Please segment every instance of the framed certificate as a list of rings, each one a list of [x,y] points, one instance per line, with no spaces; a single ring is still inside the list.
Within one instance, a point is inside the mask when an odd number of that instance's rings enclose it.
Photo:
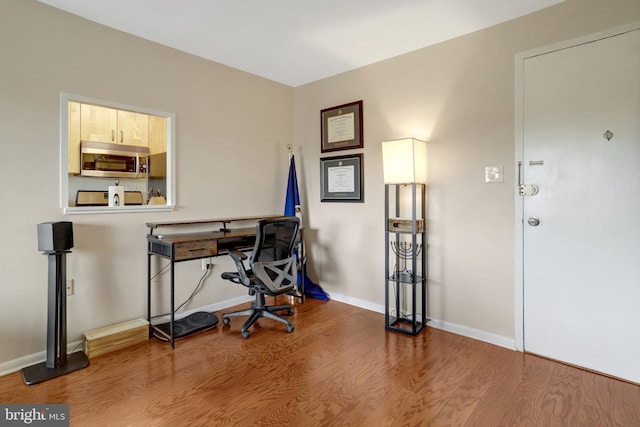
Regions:
[[[321,185],[321,202],[364,202],[363,180],[362,154],[354,154],[356,155],[328,157],[320,159]]]
[[[350,149],[363,147],[363,137],[362,100],[321,110],[321,152],[326,152]]]

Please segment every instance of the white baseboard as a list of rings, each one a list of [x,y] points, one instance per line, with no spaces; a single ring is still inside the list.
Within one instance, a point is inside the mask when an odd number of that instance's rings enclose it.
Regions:
[[[428,324],[428,326],[484,342],[516,351],[515,340],[514,338],[506,337],[480,330],[435,319],[431,319]]]
[[[38,364],[46,361],[46,350],[35,354],[28,355],[2,363],[0,363],[0,376],[2,376],[19,371],[23,368]],[[67,344],[67,354],[77,351],[82,351],[82,341],[77,341]]]
[[[369,301],[361,299],[355,298],[332,292],[329,297],[333,300],[344,303],[361,308],[380,313],[385,314],[385,309],[384,305],[379,304],[375,304]]]
[[[491,344],[506,348],[512,350],[516,350],[515,342],[515,338],[506,337],[469,327],[432,318],[428,321],[428,326]],[[336,301],[384,314],[385,310],[385,305],[375,304],[368,301],[334,293],[331,293],[330,298]]]

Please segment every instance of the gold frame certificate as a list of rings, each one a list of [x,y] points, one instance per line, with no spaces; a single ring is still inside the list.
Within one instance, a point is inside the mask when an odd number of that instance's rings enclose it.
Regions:
[[[321,152],[326,152],[350,149],[363,147],[363,131],[362,108],[362,100],[342,105],[321,110]]]

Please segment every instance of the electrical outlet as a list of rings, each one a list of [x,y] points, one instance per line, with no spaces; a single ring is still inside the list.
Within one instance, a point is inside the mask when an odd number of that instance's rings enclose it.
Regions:
[[[73,295],[74,293],[74,279],[68,279],[66,283],[66,295],[69,296]]]
[[[202,266],[202,271],[207,271],[205,270],[209,269],[212,264],[212,259],[210,258],[202,258],[202,263],[201,268]]]

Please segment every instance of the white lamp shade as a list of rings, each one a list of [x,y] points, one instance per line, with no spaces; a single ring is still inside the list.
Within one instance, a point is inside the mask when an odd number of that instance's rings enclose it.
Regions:
[[[426,144],[422,141],[412,138],[402,139],[382,142],[383,170],[385,184],[426,183]]]

